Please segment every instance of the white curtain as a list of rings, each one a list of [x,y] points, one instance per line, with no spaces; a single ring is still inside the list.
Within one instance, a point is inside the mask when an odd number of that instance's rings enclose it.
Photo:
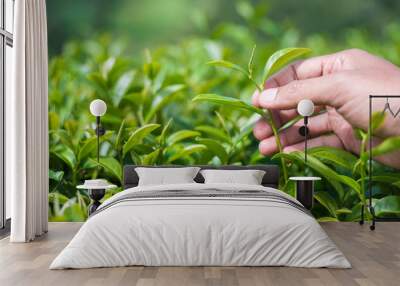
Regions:
[[[11,233],[10,242],[28,242],[47,231],[48,225],[48,96],[48,67],[46,7],[45,0],[15,0],[14,50],[13,92],[11,98],[6,98],[6,137],[6,187],[11,188]]]

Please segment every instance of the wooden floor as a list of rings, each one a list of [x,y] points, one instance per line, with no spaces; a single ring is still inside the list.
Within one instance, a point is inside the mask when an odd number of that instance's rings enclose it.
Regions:
[[[368,225],[360,226],[356,223],[323,223],[323,227],[350,261],[354,268],[348,270],[332,269],[311,269],[280,267],[133,267],[78,270],[48,270],[48,266],[54,258],[74,235],[81,225],[80,223],[50,223],[49,233],[43,237],[29,244],[10,244],[7,237],[0,241],[0,286],[30,285],[76,286],[87,285],[135,285],[145,286],[162,285],[172,286],[187,285],[253,285],[257,286],[266,285],[374,285],[400,285],[400,223],[379,223],[375,232],[369,231]]]

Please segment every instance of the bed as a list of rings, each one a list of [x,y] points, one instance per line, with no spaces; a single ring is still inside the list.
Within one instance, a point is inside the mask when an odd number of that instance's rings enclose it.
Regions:
[[[95,213],[87,220],[72,240],[50,265],[50,269],[112,267],[138,265],[151,266],[272,266],[350,268],[350,263],[313,217],[299,202],[277,189],[279,178],[279,168],[273,165],[251,166],[199,166],[202,170],[209,169],[240,170],[254,169],[266,171],[260,185],[205,183],[200,172],[195,178],[195,183],[142,186],[138,186],[139,178],[135,166],[124,166],[124,190],[102,203]]]

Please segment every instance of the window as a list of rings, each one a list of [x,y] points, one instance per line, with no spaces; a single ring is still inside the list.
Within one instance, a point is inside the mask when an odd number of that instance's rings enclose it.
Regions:
[[[12,56],[14,19],[14,0],[0,0],[0,228],[4,230],[6,226],[9,226],[9,219],[11,215],[10,210],[10,195],[5,188],[5,174],[4,176],[5,168],[4,160],[5,154],[5,143],[4,145],[5,137],[5,98],[11,93],[11,73],[13,62]]]

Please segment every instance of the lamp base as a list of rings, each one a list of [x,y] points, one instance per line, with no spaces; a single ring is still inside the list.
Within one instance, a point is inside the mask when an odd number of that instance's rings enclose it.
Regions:
[[[314,181],[300,181],[300,180],[296,182],[296,199],[302,203],[304,207],[310,210],[312,209],[313,205],[314,185]]]
[[[319,177],[290,177],[289,179],[296,182],[296,198],[306,209],[311,210],[313,206],[314,186],[314,182],[322,179]]]
[[[92,202],[89,206],[88,208],[88,212],[89,216],[97,210],[97,208],[101,205],[100,200],[104,197],[105,193],[105,189],[89,189],[88,192],[89,196],[92,200]]]

